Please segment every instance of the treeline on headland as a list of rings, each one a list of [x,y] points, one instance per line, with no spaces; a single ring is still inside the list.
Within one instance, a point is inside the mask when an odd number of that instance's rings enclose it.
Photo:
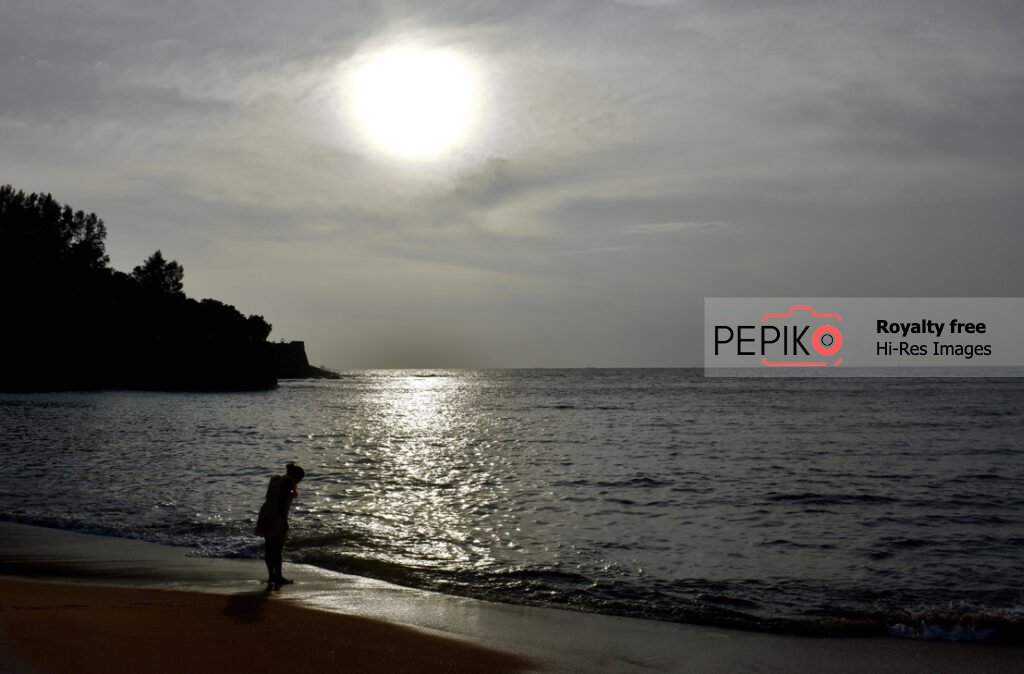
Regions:
[[[2,294],[0,333],[0,390],[58,390],[112,388],[175,390],[243,390],[275,387],[278,376],[330,376],[329,372],[308,367],[302,347],[268,343],[271,326],[261,315],[245,316],[234,307],[214,299],[193,300],[183,293],[184,269],[158,250],[128,274],[111,268],[105,249],[106,227],[100,218],[58,203],[50,194],[26,194],[8,185],[0,187],[0,286]]]

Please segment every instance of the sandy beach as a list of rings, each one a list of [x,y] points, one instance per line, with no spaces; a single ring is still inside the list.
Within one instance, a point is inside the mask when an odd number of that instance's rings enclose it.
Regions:
[[[0,618],[10,671],[77,673],[86,672],[186,672],[203,673],[281,671],[300,673],[347,672],[517,672],[528,668],[526,659],[381,621],[308,609],[273,599],[267,591],[224,595],[190,592],[11,581],[0,581]]]
[[[262,584],[262,562],[188,557],[188,549],[0,522],[0,644],[0,671],[33,674],[52,672],[208,672],[241,671],[348,672],[809,672],[1024,672],[1024,648],[986,644],[930,642],[888,638],[834,639],[773,635],[485,602],[421,591],[304,566],[288,565],[296,584],[268,594]]]

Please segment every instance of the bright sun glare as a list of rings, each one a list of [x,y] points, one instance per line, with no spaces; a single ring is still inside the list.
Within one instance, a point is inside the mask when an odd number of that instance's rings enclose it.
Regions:
[[[405,158],[426,159],[440,156],[468,139],[476,112],[477,90],[474,74],[466,61],[450,51],[438,49],[392,49],[370,58],[355,71],[352,86],[355,116],[368,139],[380,149]]]

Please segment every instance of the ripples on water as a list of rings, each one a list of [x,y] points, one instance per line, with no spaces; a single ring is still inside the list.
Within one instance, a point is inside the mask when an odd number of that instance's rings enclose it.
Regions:
[[[1023,384],[1014,379],[756,380],[710,379],[688,370],[356,371],[334,382],[288,382],[268,393],[202,395],[116,392],[0,396],[2,438],[0,512],[13,519],[198,546],[197,555],[253,556],[262,542],[250,534],[268,477],[290,459],[305,465],[308,475],[293,509],[291,559],[425,588],[496,599],[695,622],[846,633],[887,631],[910,636],[1020,639],[1024,603]]]

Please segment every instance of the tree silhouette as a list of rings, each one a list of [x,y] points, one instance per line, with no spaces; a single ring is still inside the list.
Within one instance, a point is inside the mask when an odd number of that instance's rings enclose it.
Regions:
[[[132,276],[144,289],[175,295],[183,295],[183,281],[184,271],[182,266],[175,261],[166,261],[159,249],[138,266],[133,269]]]
[[[246,319],[247,329],[247,333],[255,339],[262,341],[266,341],[272,330],[272,325],[265,320],[263,316],[259,315],[251,315]]]
[[[266,341],[272,329],[262,316],[241,314],[236,308],[213,299],[195,301],[183,293],[184,268],[158,250],[128,274],[110,268],[105,249],[106,228],[100,218],[58,203],[50,194],[26,194],[8,185],[0,187],[0,326],[0,350],[7,358],[0,382],[0,390],[53,390],[75,388],[140,388],[208,390],[268,388],[276,382],[271,346]]]
[[[109,260],[105,252],[105,225],[96,215],[73,210],[68,206],[62,206],[49,194],[27,194],[8,185],[0,187],[0,271],[6,279],[50,284],[60,282],[58,276],[69,277],[107,268]]]

